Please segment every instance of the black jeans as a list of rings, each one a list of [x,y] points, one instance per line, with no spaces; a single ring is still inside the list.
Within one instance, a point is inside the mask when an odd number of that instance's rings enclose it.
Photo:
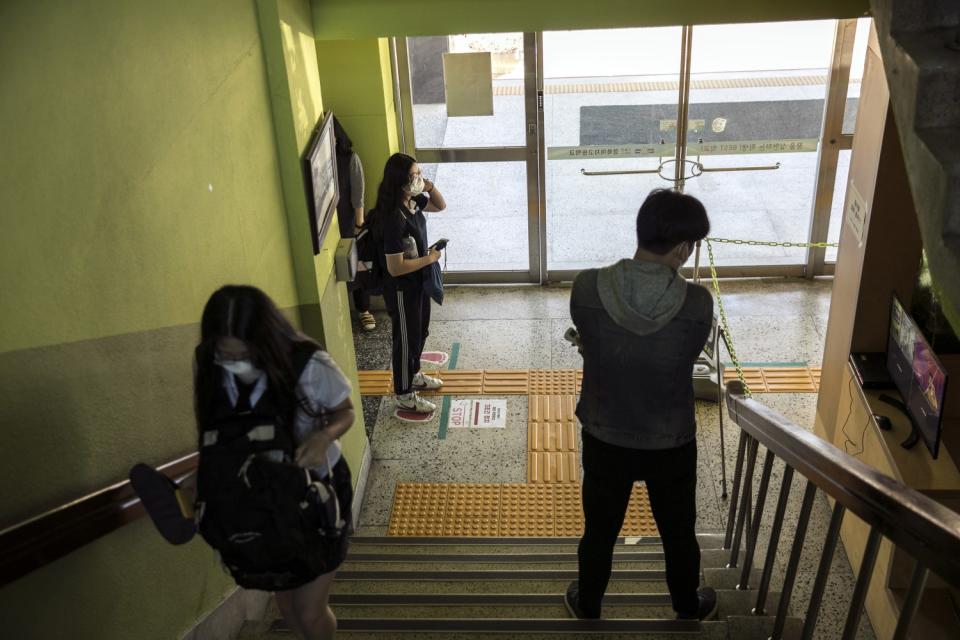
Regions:
[[[391,320],[392,328],[392,368],[395,394],[399,395],[409,393],[412,389],[413,376],[420,371],[420,358],[427,338],[431,309],[431,300],[420,286],[406,291],[393,286],[385,286],[383,293],[384,301]]]
[[[583,431],[583,470],[582,497],[586,528],[578,549],[579,571],[579,604],[586,615],[599,616],[603,596],[611,574],[613,548],[622,526],[634,481],[645,481],[653,514],[659,530],[665,555],[666,577],[674,609],[677,613],[694,614],[698,607],[697,589],[699,585],[700,551],[695,532],[696,515],[697,453],[695,440],[678,448],[662,450],[644,450],[624,448],[600,441]]]

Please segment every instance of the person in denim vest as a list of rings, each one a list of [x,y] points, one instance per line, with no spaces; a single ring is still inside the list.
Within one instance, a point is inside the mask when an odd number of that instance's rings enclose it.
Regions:
[[[636,227],[638,246],[635,255],[604,268],[584,270],[576,278],[571,291],[571,315],[577,330],[584,364],[582,390],[576,412],[583,429],[583,504],[586,528],[578,548],[579,576],[568,588],[565,601],[570,612],[577,618],[600,618],[602,599],[610,577],[613,548],[620,531],[635,481],[645,482],[664,550],[668,586],[677,618],[708,619],[716,615],[716,595],[711,588],[699,589],[700,552],[695,533],[697,470],[696,426],[692,370],[712,328],[713,298],[705,288],[687,282],[678,271],[690,256],[697,242],[708,236],[710,224],[705,209],[695,197],[664,189],[651,192],[638,212]]]

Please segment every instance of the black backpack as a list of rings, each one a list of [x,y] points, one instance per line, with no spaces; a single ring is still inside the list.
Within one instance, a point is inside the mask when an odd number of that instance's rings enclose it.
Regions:
[[[341,517],[339,503],[330,476],[322,480],[315,480],[308,471],[292,463],[295,448],[291,431],[274,408],[267,392],[254,410],[244,412],[228,411],[202,434],[197,486],[198,490],[197,516],[200,534],[217,551],[224,565],[240,587],[270,591],[292,589],[307,583],[330,570],[330,561],[348,524]],[[306,362],[302,357],[294,358],[302,361],[296,369],[298,378]]]
[[[383,239],[382,230],[376,210],[371,210],[366,217],[364,223],[360,228],[355,237],[358,261],[368,264],[367,275],[364,284],[365,288],[375,291],[381,289],[385,279],[385,272],[383,252]]]

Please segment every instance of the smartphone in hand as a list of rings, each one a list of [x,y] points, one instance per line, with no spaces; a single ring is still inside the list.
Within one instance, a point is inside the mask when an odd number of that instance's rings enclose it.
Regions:
[[[432,251],[432,249],[443,250],[447,245],[450,239],[445,238],[442,238],[429,247]]]

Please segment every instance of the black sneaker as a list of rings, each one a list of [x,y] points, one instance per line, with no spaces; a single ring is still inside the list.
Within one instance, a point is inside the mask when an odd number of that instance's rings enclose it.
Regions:
[[[573,581],[569,585],[564,596],[564,603],[568,611],[574,618],[581,619],[599,619],[599,614],[595,615],[587,615],[581,608],[579,602],[579,589],[577,581]]]
[[[716,618],[718,610],[718,604],[716,592],[712,587],[704,587],[697,590],[698,604],[698,610],[694,613],[679,613],[676,619],[684,619],[706,621]]]

